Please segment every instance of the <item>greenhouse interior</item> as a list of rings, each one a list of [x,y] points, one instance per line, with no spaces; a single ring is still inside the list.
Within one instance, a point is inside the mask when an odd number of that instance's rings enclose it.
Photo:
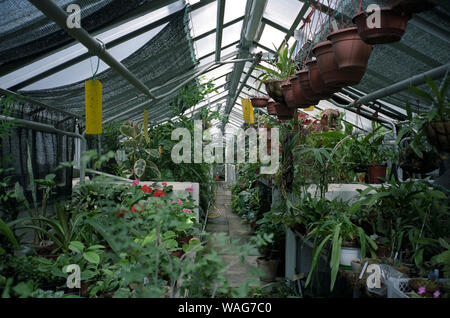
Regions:
[[[187,304],[190,298],[260,299],[253,311],[270,312],[272,299],[337,298],[450,298],[450,98],[450,1],[436,0],[2,0],[0,10],[0,298],[179,298],[184,305],[173,310],[199,313],[205,308]],[[232,311],[246,311],[239,303]]]

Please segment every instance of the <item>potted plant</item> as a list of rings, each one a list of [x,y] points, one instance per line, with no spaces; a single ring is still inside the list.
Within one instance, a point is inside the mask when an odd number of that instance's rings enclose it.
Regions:
[[[284,101],[283,90],[281,86],[282,83],[289,79],[291,75],[295,73],[295,64],[292,57],[295,49],[295,45],[294,44],[290,50],[287,43],[283,43],[283,44],[277,51],[277,55],[276,59],[268,61],[269,67],[262,65],[257,64],[255,68],[257,68],[263,72],[258,76],[258,80],[260,80],[260,85],[258,86],[258,90],[264,83],[267,92],[272,99],[279,103],[283,103]]]
[[[251,101],[252,106],[256,108],[260,108],[267,107],[267,106],[269,99],[268,97],[264,96],[255,96],[250,99]]]
[[[317,60],[309,60],[306,64],[308,71],[308,77],[310,84],[311,89],[316,95],[323,99],[330,98],[334,93],[338,91],[338,89],[327,86],[321,77],[319,69]]]
[[[269,115],[277,115],[277,112],[275,106],[276,102],[272,99],[271,98],[268,102],[267,107],[267,111]]]
[[[293,118],[296,111],[296,109],[294,108],[288,107],[284,104],[280,103],[276,103],[275,105],[276,113],[277,111],[277,116],[279,120],[289,120]]]

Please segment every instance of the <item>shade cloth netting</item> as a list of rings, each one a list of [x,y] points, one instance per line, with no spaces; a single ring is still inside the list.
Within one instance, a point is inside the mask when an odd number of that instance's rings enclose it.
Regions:
[[[165,84],[174,78],[193,69],[196,65],[193,56],[193,49],[184,14],[181,10],[178,15],[155,36],[140,49],[125,59],[121,61],[135,76],[151,89]],[[149,97],[145,96],[115,71],[110,68],[95,77],[103,83],[103,121],[144,102],[149,102],[145,107],[149,113],[149,121],[153,123],[173,117],[173,112],[169,106],[172,97],[176,96],[176,92],[167,98],[151,101]],[[48,105],[75,113],[84,117],[85,111],[85,103],[84,80],[76,83],[46,90],[24,91],[20,93]],[[179,80],[151,92],[156,96],[163,94],[173,89],[183,81]],[[116,119],[127,119],[143,113],[144,107],[139,108]]]
[[[16,62],[22,62],[29,57],[36,57],[42,54],[58,48],[64,45],[76,41],[63,30],[47,17],[31,3],[25,0],[2,0],[0,3],[0,32],[0,69],[14,69],[12,65]],[[113,22],[120,20],[120,18],[147,2],[147,0],[55,0],[55,3],[65,11],[69,4],[78,4],[81,11],[81,26],[89,32],[93,32]]]

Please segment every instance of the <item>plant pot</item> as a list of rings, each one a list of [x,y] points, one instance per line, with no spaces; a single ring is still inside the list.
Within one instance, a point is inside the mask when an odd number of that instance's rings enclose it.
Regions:
[[[411,147],[407,147],[400,152],[399,163],[400,168],[404,171],[411,174],[416,173],[424,174],[429,173],[439,168],[439,166],[442,160],[437,151],[433,149],[433,150],[427,152],[423,152],[423,158],[418,157]]]
[[[365,72],[372,50],[372,46],[364,42],[359,35],[357,27],[350,27],[330,33],[326,38],[332,42],[336,60],[339,70],[358,71]]]
[[[299,79],[301,88],[303,93],[305,97],[309,103],[308,107],[311,106],[315,105],[320,102],[320,97],[318,96],[312,91],[309,79],[309,74],[307,69],[297,72],[296,74]]]
[[[419,13],[431,9],[438,4],[439,0],[388,0],[391,4],[392,9],[393,9],[399,12],[412,13]]]
[[[253,107],[258,108],[262,108],[267,106],[269,98],[265,97],[254,97],[250,99]]]
[[[295,76],[291,77],[291,85],[292,85],[296,108],[306,108],[310,106],[311,106],[311,104],[306,97],[301,86],[300,79],[296,74]]]
[[[348,270],[352,270],[352,261],[357,259],[361,259],[361,249],[359,248],[342,246],[341,248],[340,255],[340,261],[339,266],[343,269]]]
[[[384,179],[386,176],[386,169],[387,169],[386,165],[372,165],[368,167],[369,183],[372,184],[380,184],[384,182],[383,180],[380,180],[380,178]]]
[[[337,89],[326,85],[321,76],[318,66],[317,60],[311,60],[306,63],[308,70],[308,77],[310,84],[311,90],[318,96],[322,99],[326,99],[330,98],[333,94],[339,90]]]
[[[411,14],[396,11],[389,8],[380,8],[380,28],[368,28],[367,19],[370,14],[365,11],[359,13],[353,17],[353,21],[357,26],[359,35],[364,42],[370,45],[391,43],[400,41],[406,29],[408,20],[411,18]]]
[[[335,58],[335,54],[331,40],[319,43],[312,49],[317,59],[318,66],[321,77],[323,81],[327,86],[335,88],[341,88],[347,86],[355,85],[359,83],[364,75],[365,71],[358,70],[352,71],[339,70],[339,68]]]
[[[281,80],[268,80],[264,82],[266,90],[266,91],[270,97],[279,103],[283,103],[284,101],[283,91],[280,85],[284,82]]]
[[[296,104],[295,100],[294,91],[293,87],[290,81],[287,81],[280,85],[283,90],[283,94],[284,100],[287,106],[287,107],[296,108]]]
[[[450,121],[435,121],[425,124],[423,127],[425,135],[429,143],[435,147],[439,152],[445,152],[450,153]]]
[[[277,114],[275,106],[276,102],[272,100],[273,101],[269,101],[267,105],[267,111],[269,115],[277,115]]]
[[[278,267],[280,261],[277,259],[270,259],[268,260],[263,257],[260,257],[256,259],[257,265],[258,268],[262,270],[264,274],[263,275],[260,279],[261,281],[266,282],[272,282],[275,280]]]
[[[278,119],[281,120],[289,120],[293,118],[296,110],[295,108],[290,108],[288,107],[284,104],[280,103],[276,103],[275,106],[277,114]]]

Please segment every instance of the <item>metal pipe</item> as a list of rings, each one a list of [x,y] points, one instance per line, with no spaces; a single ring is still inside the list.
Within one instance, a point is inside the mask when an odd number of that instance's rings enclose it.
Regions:
[[[225,0],[217,0],[217,17],[216,38],[216,47],[215,58],[216,62],[220,61],[221,52],[223,28],[224,15],[225,11]]]
[[[347,109],[356,107],[359,105],[367,103],[399,92],[405,89],[409,86],[416,86],[424,83],[425,81],[424,75],[434,79],[439,78],[443,76],[448,71],[450,67],[450,63],[446,64],[431,70],[412,77],[403,81],[397,83],[379,90],[366,95],[363,97],[355,101],[349,105],[344,108],[348,108]]]
[[[87,31],[82,28],[68,28],[66,24],[68,17],[67,13],[51,0],[28,0],[36,7],[63,29],[71,36],[77,40],[87,48],[91,54],[96,55],[128,81],[140,91],[151,98],[155,98],[150,92],[147,86],[144,84],[137,78],[120,62],[113,57],[98,40],[91,37]]]

